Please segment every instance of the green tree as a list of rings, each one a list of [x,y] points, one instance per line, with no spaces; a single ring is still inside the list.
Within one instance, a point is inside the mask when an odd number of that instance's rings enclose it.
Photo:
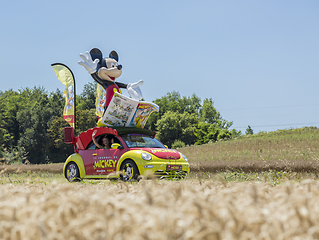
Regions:
[[[217,141],[220,129],[216,124],[212,124],[204,122],[199,122],[198,126],[195,132],[196,140],[196,145],[200,145],[208,143],[210,141]]]
[[[19,126],[16,118],[17,114],[17,112],[21,109],[23,109],[23,106],[26,101],[23,101],[23,100],[19,93],[14,91],[12,89],[5,92],[1,92],[0,101],[2,103],[3,103],[1,111],[2,118],[4,122],[2,126],[2,128],[6,130],[7,132],[7,136],[5,137],[4,146],[5,148],[9,148],[13,146],[16,146],[19,138]]]
[[[47,95],[44,88],[38,88],[34,87],[33,89],[28,88],[17,91],[10,90],[0,93],[0,102],[5,103],[1,107],[2,119],[5,121],[1,128],[5,129],[4,142],[4,147],[8,149],[15,147],[18,143],[20,136],[21,132],[20,125],[17,119],[19,112],[23,111],[30,108],[38,97],[44,95],[47,99]]]
[[[84,85],[83,92],[79,95],[77,95],[77,100],[76,98],[77,104],[77,109],[84,110],[91,109],[95,109],[96,93],[96,89],[97,83],[95,82],[91,82],[89,83]]]
[[[195,131],[198,123],[198,119],[195,114],[191,114],[187,112],[182,113],[176,113],[168,110],[156,124],[158,131],[158,138],[165,144],[171,147],[173,143],[177,140],[181,141],[188,145],[194,144],[196,140]]]
[[[50,109],[51,107],[52,113],[52,120],[54,116],[61,116],[63,113],[65,103],[65,99],[63,93],[58,89],[57,88],[56,92],[51,92],[48,97],[48,105]]]
[[[65,103],[63,93],[59,90],[48,94],[43,88],[34,87],[23,89],[17,91],[9,90],[4,92],[0,91],[0,157],[5,148],[12,152],[23,151],[22,157],[26,150],[28,159],[32,163],[59,162],[64,160],[73,150],[72,146],[64,144],[64,127],[69,126],[67,122],[63,119],[63,111]],[[178,92],[174,91],[167,94],[163,97],[154,101],[160,108],[160,113],[152,114],[146,127],[156,130],[161,141],[169,146],[180,147],[185,145],[198,144],[203,144],[209,142],[236,136],[241,133],[234,129],[229,130],[233,123],[224,120],[214,106],[211,98],[205,99],[201,106],[201,99],[194,94],[190,97],[181,96]],[[84,131],[95,126],[97,121],[95,114],[96,83],[90,83],[85,85],[83,92],[77,96],[76,129],[77,135]],[[10,156],[10,152],[6,152],[6,156]]]
[[[174,91],[168,93],[163,97],[154,101],[153,102],[157,104],[159,107],[159,113],[152,113],[147,122],[146,127],[147,128],[157,131],[156,124],[161,117],[167,112],[169,111],[182,114],[182,113],[186,112],[198,116],[201,105],[201,101],[199,97],[198,97],[194,94],[190,97],[181,97],[181,96],[178,92]]]
[[[57,162],[63,162],[73,151],[73,145],[65,144],[64,141],[64,129],[65,127],[69,127],[69,125],[64,119],[62,115],[60,116],[55,116],[50,125],[47,131],[48,141],[49,160],[54,163]]]
[[[215,142],[215,141],[228,139],[234,137],[240,136],[241,132],[234,129],[230,130],[228,128],[222,127],[226,124],[220,123],[215,123],[211,124],[211,123],[200,122],[195,132],[196,138],[197,138],[196,145],[200,145],[205,144],[209,142]],[[227,123],[226,126],[228,126]]]
[[[227,139],[241,134],[241,131],[229,130],[233,123],[221,118],[221,114],[217,111],[211,98],[205,98],[201,106],[201,99],[194,94],[190,97],[182,97],[178,92],[174,91],[169,93],[168,93],[163,97],[154,101],[160,108],[159,112],[151,115],[147,123],[146,127],[159,132],[158,133],[158,138],[170,147],[175,141],[179,146],[181,141],[188,145],[196,143],[197,144],[203,144],[212,141],[216,141],[222,139]]]
[[[6,131],[5,126],[4,114],[5,110],[4,109],[4,104],[5,106],[4,102],[0,101],[0,158],[4,157],[3,156],[3,147],[5,143],[5,135]],[[1,93],[0,91],[0,97],[1,95],[2,91]]]
[[[207,98],[205,99],[204,100],[202,106],[200,109],[200,119],[202,122],[206,122],[212,124],[216,123],[218,119],[219,120],[222,120],[221,117],[220,113],[217,111],[213,104],[215,104],[214,103],[211,98]]]
[[[253,130],[249,124],[245,132],[246,135],[250,135],[254,134]]]
[[[185,147],[185,143],[179,140],[175,140],[171,147],[173,149],[181,148]]]
[[[17,120],[19,124],[21,133],[20,137],[18,141],[18,146],[24,148],[28,154],[28,160],[32,163],[36,163],[36,164],[48,162],[48,141],[47,132],[48,124],[52,117],[52,111],[49,106],[49,102],[46,95],[38,95],[36,99],[33,99],[33,103],[31,104],[30,109],[25,109],[18,112],[17,116]]]
[[[97,118],[95,114],[95,109],[90,109],[82,110],[78,109],[76,113],[77,114],[76,127],[76,133],[77,135],[84,131],[85,131],[96,126],[97,120]]]
[[[6,149],[6,156],[11,156],[10,152],[14,153],[20,149],[26,149],[28,160],[32,163],[59,162],[64,161],[66,156],[72,152],[72,146],[64,144],[64,127],[69,125],[63,118],[63,111],[65,104],[65,99],[63,93],[59,90],[48,94],[44,88],[38,87],[22,89],[17,91],[9,90],[4,92],[0,91],[0,157],[3,150]],[[96,125],[95,106],[95,84],[87,84],[84,88],[83,92],[80,96],[80,105],[86,109],[77,108],[77,133],[80,133]]]

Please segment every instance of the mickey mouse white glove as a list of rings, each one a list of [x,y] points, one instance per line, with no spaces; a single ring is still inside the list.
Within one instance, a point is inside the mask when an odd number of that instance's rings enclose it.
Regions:
[[[80,57],[81,57],[83,61],[80,61],[77,63],[81,65],[91,74],[95,73],[97,70],[97,64],[99,63],[99,59],[96,59],[93,61],[91,56],[89,52],[88,51],[84,54],[80,53]]]
[[[138,82],[134,83],[130,83],[127,85],[127,89],[129,94],[131,98],[135,100],[139,100],[143,99],[142,93],[139,87],[143,84],[143,80],[139,80]]]

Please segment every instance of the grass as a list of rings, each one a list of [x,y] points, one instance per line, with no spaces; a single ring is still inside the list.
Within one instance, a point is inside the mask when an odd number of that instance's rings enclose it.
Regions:
[[[23,184],[30,184],[28,185],[35,184],[43,184],[45,185],[55,183],[64,183],[67,181],[66,180],[63,176],[63,174],[59,174],[44,172],[36,172],[28,171],[30,172],[22,173],[7,173],[3,172],[0,176],[0,185],[11,184],[18,184],[16,185]]]
[[[6,165],[4,164],[0,165],[0,174],[1,172],[6,173],[18,173],[37,172],[43,172],[54,173],[58,174],[62,173],[64,163],[54,163],[52,164],[18,164]]]
[[[264,172],[250,172],[228,171],[215,173],[207,172],[191,172],[187,179],[183,181],[208,181],[219,182],[225,184],[237,182],[242,182],[265,183],[274,186],[282,184],[286,182],[299,183],[305,180],[319,180],[319,174],[315,173],[299,172],[289,172],[268,170]],[[33,186],[42,185],[63,184],[67,184],[68,182],[62,174],[35,171],[37,172],[30,171],[23,173],[8,173],[2,172],[0,175],[0,185],[4,185],[8,184],[13,185],[22,185]],[[93,185],[123,184],[121,180],[114,181],[106,180],[93,180],[85,179],[78,183],[78,185],[88,186]],[[171,182],[179,182],[182,180],[170,179],[164,180],[155,180],[158,182],[162,182],[166,181]],[[133,184],[140,184],[137,182],[133,182]]]
[[[315,181],[319,180],[319,176],[317,173],[307,172],[290,172],[269,170],[262,172],[255,172],[233,171],[228,171],[216,173],[206,172],[191,172],[188,179],[194,179],[202,181],[210,180],[225,183],[239,182],[243,182],[266,183],[275,186],[282,184],[286,182],[299,183],[305,180],[315,180]]]
[[[259,172],[266,171],[270,169],[278,171],[313,172],[319,171],[319,129],[315,127],[281,130],[267,133],[263,132],[256,134],[247,136],[243,136],[226,141],[221,141],[198,146],[189,146],[178,150],[187,156],[192,167],[192,170],[197,172],[204,171],[215,172],[227,170],[232,170],[250,172]]]

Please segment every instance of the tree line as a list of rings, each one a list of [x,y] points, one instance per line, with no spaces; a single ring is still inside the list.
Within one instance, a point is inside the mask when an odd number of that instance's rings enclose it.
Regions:
[[[64,143],[64,127],[69,126],[67,122],[63,119],[63,111],[65,103],[65,99],[63,93],[58,89],[54,92],[49,93],[42,87],[21,89],[17,91],[10,90],[6,91],[0,91],[0,158],[8,163],[16,162],[21,163],[28,161],[33,164],[63,162],[73,151],[73,146]],[[224,139],[228,139],[242,134],[235,129],[229,130],[233,123],[223,119],[218,111],[217,111],[211,98],[202,100],[194,94],[190,97],[181,96],[178,92],[173,91],[154,101],[160,108],[159,112],[151,115],[147,123],[146,127],[157,132],[156,137],[170,148],[176,148],[194,144],[199,145]],[[84,86],[82,93],[76,96],[76,135],[92,127],[96,126],[97,118],[95,114],[95,97],[96,83],[89,83]]]

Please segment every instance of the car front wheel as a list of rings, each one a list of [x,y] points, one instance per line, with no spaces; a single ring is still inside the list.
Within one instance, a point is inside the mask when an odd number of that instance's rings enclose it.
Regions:
[[[76,163],[75,162],[71,162],[67,164],[65,171],[65,176],[67,180],[71,182],[74,181],[80,181],[80,174],[79,169]]]
[[[129,181],[135,179],[139,176],[139,171],[134,161],[132,160],[125,160],[122,164],[120,168],[121,173],[122,172],[121,176],[122,180],[127,181]]]

